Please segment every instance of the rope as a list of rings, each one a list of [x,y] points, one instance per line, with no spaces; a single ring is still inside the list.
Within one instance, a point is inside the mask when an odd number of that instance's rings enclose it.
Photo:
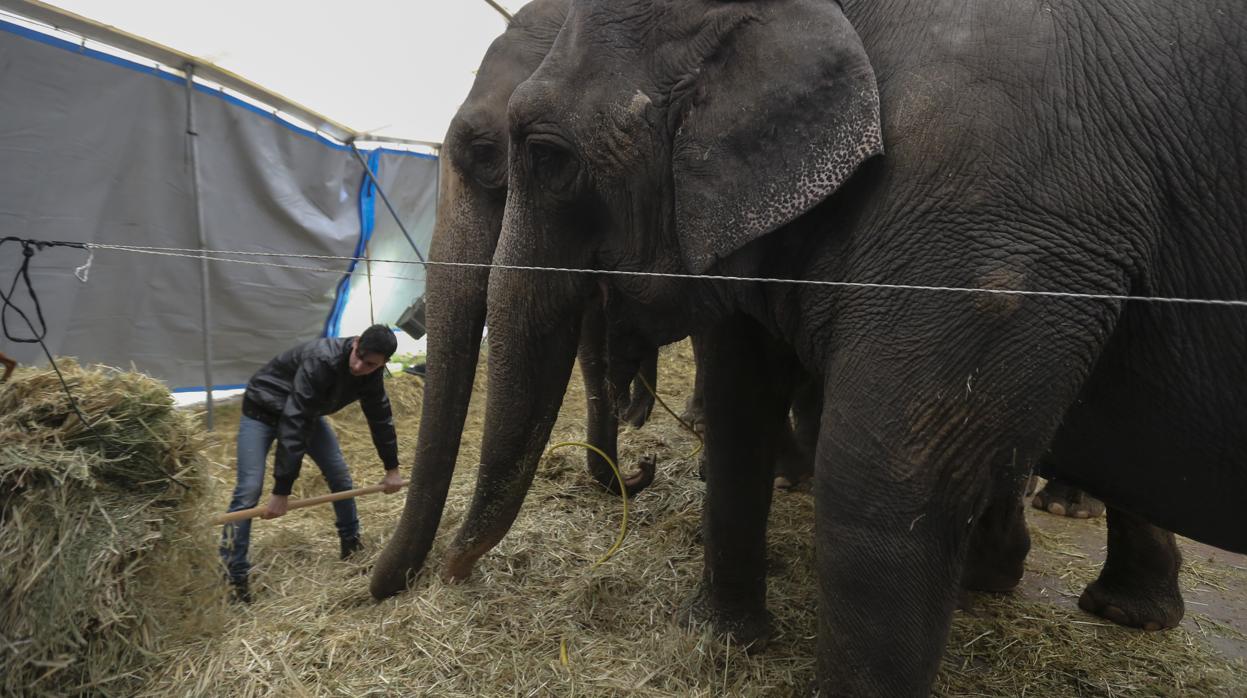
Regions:
[[[600,275],[764,283],[846,288],[943,292],[974,294],[1026,296],[1091,300],[1104,300],[1180,304],[1247,308],[1247,300],[1227,299],[1210,299],[1033,290],[996,289],[927,285],[755,277],[704,274],[700,275],[691,274],[511,265],[482,263],[435,261],[427,260],[423,262],[397,259],[376,259],[377,263],[408,264],[432,266],[589,274]],[[200,258],[201,251],[193,248],[175,248],[84,243],[85,248]],[[231,255],[349,261],[366,259],[362,257],[255,252],[227,250],[204,250],[202,254]],[[208,256],[209,261],[220,261],[341,274],[340,270],[277,264]],[[403,280],[420,280],[409,277],[387,277]],[[195,252],[195,255],[175,254],[180,252]]]
[[[75,243],[34,241],[9,236],[0,239],[0,247],[9,242],[17,242],[22,248],[23,260],[17,271],[7,293],[0,289],[0,298],[3,302],[3,307],[0,311],[0,326],[6,339],[16,343],[38,343],[56,374],[74,412],[80,420],[94,436],[99,437],[94,426],[81,411],[65,379],[44,340],[47,334],[47,328],[40,303],[29,276],[30,263],[36,253],[48,247],[66,247],[86,249],[84,245]],[[34,306],[34,311],[40,327],[38,331],[27,314],[12,301],[19,281],[24,282],[26,291]],[[7,321],[10,309],[14,310],[26,323],[31,333],[31,337],[18,337],[10,332]],[[87,263],[77,269],[74,273],[83,272],[80,278],[85,279],[85,268],[89,268],[90,258]]]
[[[688,424],[667,405],[657,393],[643,374],[638,373],[637,376],[647,390],[656,400],[683,428],[696,437],[699,443],[697,447],[684,458],[691,459],[698,455],[704,449],[704,439],[695,429]]]

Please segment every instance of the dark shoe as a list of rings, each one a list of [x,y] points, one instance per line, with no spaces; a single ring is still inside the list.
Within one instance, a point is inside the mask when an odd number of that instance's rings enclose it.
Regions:
[[[249,589],[249,583],[246,577],[239,579],[229,579],[231,589],[229,598],[233,602],[237,603],[250,604],[254,601]]]
[[[405,373],[422,377],[426,377],[426,364],[422,363],[404,368]]]
[[[356,553],[361,551],[365,548],[358,537],[345,538],[340,540],[340,559],[345,560],[349,559]]]

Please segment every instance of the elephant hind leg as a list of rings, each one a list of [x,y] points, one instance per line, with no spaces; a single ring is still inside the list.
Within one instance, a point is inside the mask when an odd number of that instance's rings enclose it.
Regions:
[[[992,501],[976,523],[972,534],[962,575],[962,588],[975,591],[1003,593],[1015,588],[1023,576],[1025,559],[1030,549],[1030,539],[1026,524],[1023,505],[1018,492]]]
[[[657,390],[657,349],[653,348],[640,363],[637,376],[632,380],[630,400],[621,418],[626,423],[635,428],[642,428],[652,413],[657,396],[650,389]]]
[[[1184,614],[1184,605],[1178,582],[1181,556],[1173,534],[1150,524],[1135,515],[1110,507],[1107,512],[1109,534],[1107,559],[1098,579],[1086,587],[1078,603],[1083,610],[1121,625],[1149,630],[1157,630],[1174,627],[1180,622]]]
[[[781,437],[781,449],[776,465],[776,475],[773,485],[778,489],[792,489],[810,480],[813,476],[815,455],[820,427],[822,407],[822,385],[817,379],[810,377],[801,381],[793,391],[791,429],[786,428]]]

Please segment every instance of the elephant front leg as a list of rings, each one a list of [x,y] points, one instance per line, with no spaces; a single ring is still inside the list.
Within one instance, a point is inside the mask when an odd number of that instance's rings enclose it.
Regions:
[[[1015,588],[1023,576],[1025,559],[1029,551],[1031,543],[1025,519],[1022,488],[1016,487],[992,499],[974,526],[961,579],[962,588],[974,591],[1004,593]]]
[[[864,449],[868,436],[833,418],[838,443],[820,450],[814,482],[816,505],[816,548],[819,577],[819,615],[817,665],[819,696],[927,696],[941,659],[959,593],[959,582],[977,511],[970,505],[936,499],[933,479],[922,486],[888,474],[913,469],[895,462],[881,443]],[[972,502],[977,496],[972,487],[964,492]]]
[[[954,335],[933,328],[925,337],[948,339],[928,342],[922,353],[892,351],[891,347],[914,344],[888,335],[881,323],[850,351],[834,356],[828,366],[823,417],[815,475],[817,557],[820,585],[817,667],[821,696],[926,696],[940,665],[976,527],[985,516],[982,531],[1002,533],[987,547],[1007,552],[1009,566],[983,583],[1011,587],[1025,552],[1020,506],[1026,477],[1053,437],[1063,415],[1076,397],[1096,353],[1095,346],[1030,337],[1026,333],[1055,324],[1028,322],[1014,326],[1029,342],[1014,340],[997,326],[977,327],[968,322]]]
[[[1026,466],[1013,462],[1002,476],[998,474],[993,481],[993,494],[983,513],[977,517],[971,537],[961,580],[962,588],[974,591],[1003,593],[1013,590],[1023,577],[1025,559],[1030,549],[1031,542],[1026,522],[1024,501],[1030,485],[1031,476]]]
[[[1107,510],[1108,536],[1107,558],[1098,579],[1086,587],[1079,600],[1081,609],[1122,625],[1150,630],[1176,627],[1184,615],[1184,604],[1178,582],[1181,556],[1173,534],[1148,523],[1134,515],[1110,506]]]
[[[577,356],[582,374],[586,403],[586,423],[588,443],[602,450],[622,469],[618,456],[618,419],[616,414],[614,397],[609,388],[607,357],[607,331],[605,315],[598,304],[590,303],[582,318],[581,333]],[[620,494],[620,484],[615,472],[603,458],[592,450],[586,450],[586,464],[591,477],[603,488],[615,495]],[[623,479],[629,496],[637,494],[652,483],[655,473],[655,463],[647,460],[640,463],[638,472]]]
[[[761,647],[771,635],[771,617],[766,608],[766,526],[772,495],[772,468],[780,432],[787,428],[788,378],[783,369],[784,362],[776,358],[783,350],[773,345],[751,321],[734,317],[707,333],[705,346],[716,348],[701,354],[701,371],[705,373],[706,495],[703,519],[704,565],[701,587],[686,611],[693,620],[710,622],[718,632],[730,634],[736,642]]]

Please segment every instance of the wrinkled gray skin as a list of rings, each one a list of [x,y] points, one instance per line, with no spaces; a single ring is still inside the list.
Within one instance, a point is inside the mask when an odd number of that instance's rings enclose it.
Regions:
[[[770,1],[576,0],[548,58],[510,100],[510,191],[497,263],[1012,290],[1247,299],[1247,142],[1238,126],[1247,108],[1247,16],[1241,2],[1176,3],[1158,0],[775,0]],[[550,431],[575,356],[581,300],[595,284],[644,310],[619,314],[618,324],[654,345],[697,332],[712,349],[703,359],[709,473],[704,517],[705,573],[691,612],[747,640],[766,635],[765,524],[770,501],[768,446],[782,422],[786,357],[826,380],[814,487],[820,595],[817,665],[821,696],[927,696],[938,667],[963,571],[995,559],[1002,581],[1019,572],[1026,545],[1019,500],[1034,464],[1050,448],[1059,477],[1108,503],[1109,559],[1079,604],[1118,622],[1157,628],[1181,612],[1173,531],[1231,550],[1247,553],[1247,361],[1247,315],[1235,309],[1114,300],[727,282],[651,277],[591,277],[510,271],[489,278],[489,403],[476,496],[451,549],[447,575],[462,579],[514,519]]]
[[[378,599],[404,591],[410,577],[422,567],[440,520],[453,471],[474,380],[485,315],[488,270],[481,268],[430,266],[427,280],[428,370],[416,456],[406,506],[398,526],[374,568],[370,591]],[[439,215],[430,250],[430,261],[489,264],[500,232],[506,195],[507,142],[505,124],[506,104],[514,87],[528,77],[544,57],[566,15],[567,0],[537,0],[524,7],[486,53],[468,97],[456,115],[443,144]],[[639,371],[655,386],[657,353],[653,347],[639,347],[616,363],[631,366],[631,373],[613,378],[620,389],[612,393],[607,384],[608,331],[600,297],[589,293],[579,348],[587,401],[588,441],[617,461],[618,416],[634,426],[642,425],[653,407],[653,396],[642,386],[629,391],[628,385]],[[606,489],[618,495],[619,482],[607,463],[591,451],[585,456],[592,477]],[[637,494],[653,481],[653,462],[642,462],[640,472],[624,479],[629,494]]]

